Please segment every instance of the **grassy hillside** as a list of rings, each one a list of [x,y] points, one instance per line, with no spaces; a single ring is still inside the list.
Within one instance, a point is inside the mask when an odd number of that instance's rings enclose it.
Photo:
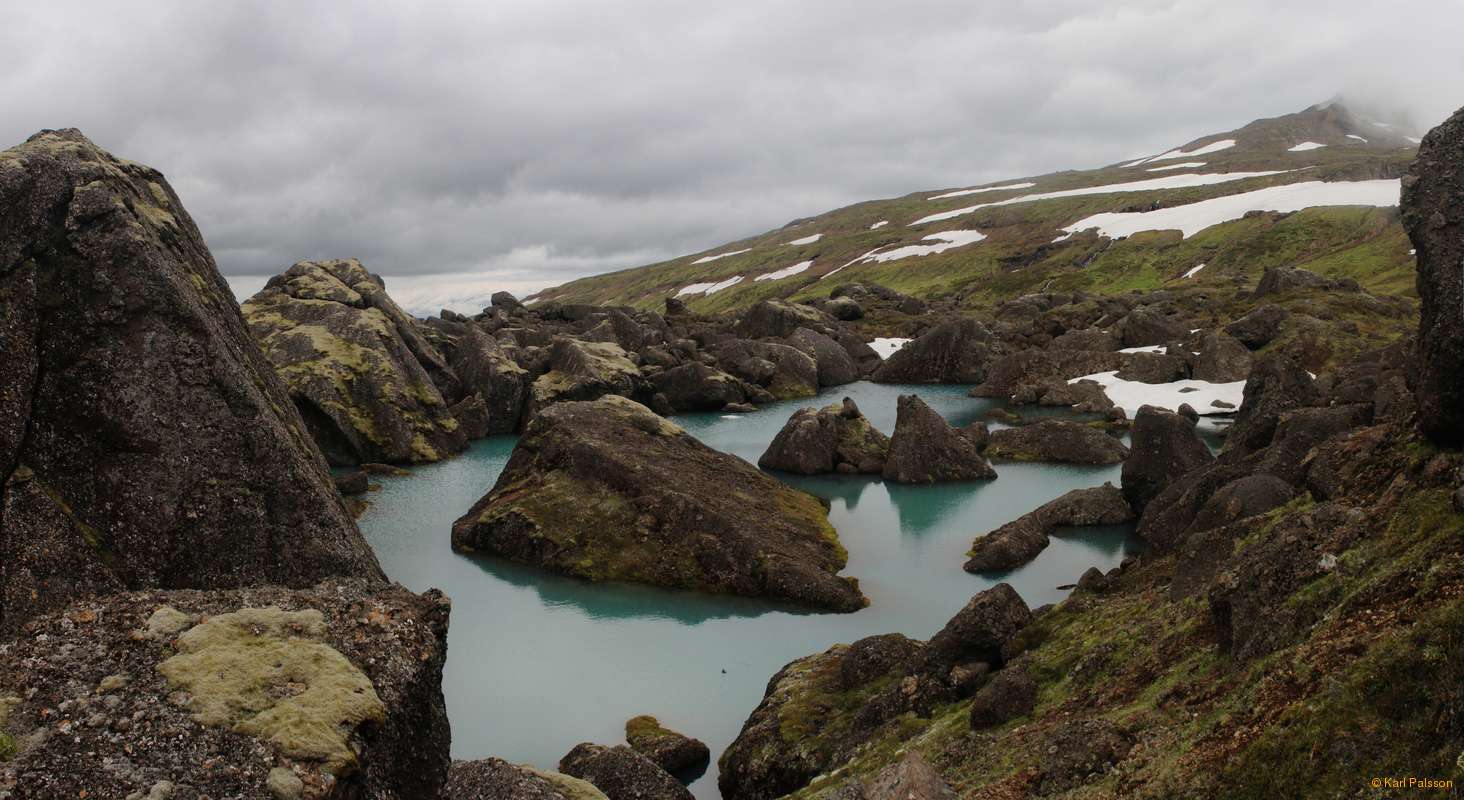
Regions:
[[[1400,178],[1413,157],[1416,143],[1399,129],[1359,117],[1335,103],[1202,138],[1151,160],[995,182],[992,190],[934,199],[967,187],[941,189],[856,204],[709,250],[656,264],[582,279],[540,293],[535,300],[657,307],[692,284],[715,284],[741,275],[741,282],[713,292],[679,294],[694,311],[713,312],[744,307],[764,298],[824,296],[838,284],[870,280],[919,297],[950,297],[977,308],[991,301],[1041,289],[1081,289],[1105,294],[1183,284],[1231,284],[1239,274],[1253,278],[1269,266],[1299,266],[1331,276],[1351,276],[1374,292],[1411,294],[1413,262],[1394,207],[1324,205],[1286,214],[1260,211],[1208,227],[1185,239],[1178,230],[1154,230],[1112,240],[1089,230],[1063,238],[1063,228],[1095,214],[1165,209],[1276,186],[1315,181],[1342,182]],[[933,244],[924,237],[950,231],[979,231],[985,239],[934,253],[878,262],[859,258],[905,246]],[[1206,185],[1154,187],[1022,200],[1030,196],[1167,179],[1177,183],[1205,181],[1190,176],[1274,172]],[[1003,201],[943,220],[919,222],[932,215]],[[802,272],[775,279],[755,279],[811,260]],[[1294,150],[1307,142],[1326,146]],[[1188,278],[1185,274],[1202,263],[1205,267]],[[746,250],[710,261],[706,257]]]

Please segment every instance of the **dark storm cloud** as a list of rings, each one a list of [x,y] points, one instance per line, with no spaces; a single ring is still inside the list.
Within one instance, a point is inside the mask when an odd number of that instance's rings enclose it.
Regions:
[[[167,172],[231,277],[274,274],[296,259],[356,255],[423,304],[492,288],[530,289],[586,274],[692,252],[857,200],[1105,163],[1162,149],[1257,118],[1294,111],[1342,92],[1406,111],[1430,125],[1464,101],[1464,59],[1454,41],[1464,19],[1459,2],[1289,2],[1038,2],[994,5],[959,2],[689,2],[528,0],[515,3],[270,3],[36,4],[9,9],[0,37],[7,64],[0,76],[0,139],[14,143],[41,127],[78,126],[107,148]]]

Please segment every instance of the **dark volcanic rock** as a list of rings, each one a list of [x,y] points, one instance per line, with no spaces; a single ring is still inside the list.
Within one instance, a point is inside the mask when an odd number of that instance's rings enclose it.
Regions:
[[[1001,345],[981,323],[971,319],[956,319],[940,325],[905,345],[890,356],[875,372],[872,379],[881,383],[979,383],[985,380],[988,363],[1001,354]]]
[[[823,313],[810,306],[778,300],[763,300],[751,306],[733,328],[737,337],[749,339],[780,338],[790,337],[798,328],[824,329],[830,320]]]
[[[0,339],[6,353],[0,392],[0,628],[13,630],[33,614],[60,607],[82,593],[157,586],[214,588],[269,583],[304,587],[335,575],[382,581],[381,571],[333,486],[330,475],[274,370],[251,338],[198,231],[160,172],[113,158],[73,130],[38,134],[25,144],[0,154],[0,265]]]
[[[982,456],[974,438],[954,429],[936,412],[915,395],[902,395],[898,400],[896,427],[890,441],[889,454],[883,469],[883,478],[901,483],[927,483],[951,481],[993,479],[997,474]]]
[[[1117,377],[1126,380],[1148,383],[1167,383],[1187,377],[1188,367],[1186,359],[1181,355],[1151,352],[1124,353],[1125,361],[1124,365],[1118,372]]]
[[[624,397],[608,396],[596,402],[561,403],[538,414],[528,426],[493,489],[453,526],[452,545],[460,551],[489,553],[590,580],[626,580],[664,586],[779,599],[834,611],[854,611],[866,604],[853,579],[837,576],[847,558],[819,500],[765,475],[738,458],[710,449],[675,425]]]
[[[1135,416],[1131,430],[1131,451],[1122,468],[1121,483],[1123,492],[1135,512],[1142,515],[1148,503],[1168,485],[1193,470],[1211,463],[1215,458],[1195,432],[1195,422],[1184,417],[1152,406],[1142,406]]]
[[[1344,290],[1357,291],[1356,282],[1335,281],[1324,276],[1300,268],[1272,267],[1266,269],[1252,295],[1257,298],[1281,293],[1295,289],[1311,289],[1327,291]]]
[[[588,743],[578,745],[561,759],[558,769],[563,773],[589,782],[605,794],[609,800],[692,800],[692,795],[684,786],[666,771],[641,754],[625,745],[609,747]]]
[[[467,441],[433,377],[450,373],[442,357],[417,329],[414,322],[387,295],[382,282],[354,259],[298,263],[269,281],[264,288],[240,307],[252,334],[283,379],[310,432],[332,464],[343,465],[371,461],[394,463],[432,462],[463,449]]]
[[[1122,491],[1106,481],[1102,486],[1072,490],[1032,511],[1047,527],[1114,525],[1132,521],[1135,515]]]
[[[656,391],[664,395],[672,408],[679,412],[690,411],[715,411],[730,405],[743,403],[748,399],[740,381],[732,375],[699,362],[690,362],[662,372],[652,379]]]
[[[864,311],[861,305],[851,297],[839,297],[831,300],[825,307],[826,311],[837,320],[846,321],[853,321],[863,318]]]
[[[1147,307],[1139,307],[1128,314],[1116,327],[1122,347],[1126,348],[1162,345],[1183,339],[1188,333],[1187,327],[1176,319],[1158,313]]]
[[[1416,250],[1417,264],[1416,288],[1422,305],[1417,342],[1418,365],[1409,382],[1417,399],[1419,426],[1433,441],[1456,447],[1464,442],[1464,326],[1464,278],[1459,269],[1464,260],[1464,110],[1460,110],[1425,136],[1403,185],[1401,202],[1403,223]]]
[[[1079,350],[1046,350],[1026,349],[998,359],[988,370],[984,383],[972,390],[973,396],[1009,398],[1023,385],[1035,384],[1048,379],[1068,380],[1098,373],[1122,369],[1128,363],[1130,354],[1107,351]]]
[[[1003,645],[1032,620],[1031,612],[1016,591],[1008,583],[1001,583],[977,594],[928,641],[921,655],[921,669],[928,672],[941,672],[962,664],[978,662],[999,666],[1002,662],[1001,650]]]
[[[1022,461],[1033,461],[1090,464],[1109,464],[1122,462],[1128,455],[1128,449],[1121,441],[1099,429],[1084,424],[1063,420],[1044,420],[1032,424],[995,430],[990,433],[986,453],[988,457]]]
[[[1213,493],[1200,509],[1190,526],[1191,531],[1207,530],[1270,511],[1291,501],[1297,495],[1297,490],[1280,478],[1267,474],[1255,474],[1239,478],[1224,485]]]
[[[440,687],[449,603],[439,592],[415,595],[399,587],[368,587],[349,581],[302,591],[274,588],[132,592],[79,601],[63,611],[34,618],[24,633],[0,649],[0,697],[14,696],[5,730],[21,746],[12,759],[0,759],[0,793],[18,789],[18,798],[158,797],[155,787],[165,783],[187,788],[191,797],[273,797],[269,784],[305,784],[320,798],[436,798],[450,763],[448,723]]]
[[[973,731],[998,726],[1018,717],[1028,714],[1034,709],[1037,695],[1037,685],[1020,660],[999,671],[973,698],[970,711],[970,721]]]
[[[827,387],[841,385],[853,382],[860,378],[861,372],[853,357],[839,342],[823,334],[804,328],[798,328],[787,340],[789,344],[814,359],[817,366],[817,379],[819,387]]]
[[[866,637],[851,644],[842,656],[839,664],[842,689],[851,690],[865,686],[879,678],[897,671],[903,671],[912,664],[924,645],[897,633]]]
[[[524,305],[511,293],[506,291],[499,291],[493,293],[490,298],[490,303],[493,308],[502,310],[508,312],[518,311],[524,309]]]
[[[474,327],[469,326],[459,339],[451,359],[451,365],[467,392],[474,392],[482,398],[488,414],[488,432],[494,434],[511,433],[519,429],[525,408],[529,379],[529,373],[516,363],[497,340]]]
[[[1228,383],[1247,379],[1252,367],[1252,358],[1246,345],[1227,333],[1212,331],[1203,335],[1200,340],[1198,355],[1189,356],[1191,364],[1190,375],[1193,379],[1216,383]]]
[[[710,759],[710,749],[701,741],[665,728],[654,716],[639,716],[627,721],[625,727],[626,740],[630,747],[666,771],[674,774],[706,765]]]
[[[1225,327],[1225,332],[1252,350],[1259,349],[1269,343],[1279,335],[1282,324],[1289,316],[1289,312],[1279,306],[1267,304],[1261,306]]]
[[[1224,452],[1229,456],[1248,454],[1264,447],[1270,443],[1282,413],[1296,408],[1320,405],[1324,401],[1321,392],[1310,375],[1290,358],[1277,354],[1272,354],[1257,360],[1245,385],[1242,403],[1226,438]]]
[[[839,471],[878,474],[883,472],[891,442],[864,417],[852,400],[845,398],[843,405],[832,405],[821,409],[803,408],[793,414],[759,459],[758,464],[764,468],[808,475]]]
[[[976,539],[964,570],[975,573],[1005,571],[1027,563],[1048,546],[1051,528],[1066,526],[1115,525],[1134,520],[1134,513],[1120,490],[1108,482],[1101,486],[1070,491],[1009,523]]]
[[[794,347],[780,343],[743,340],[731,340],[719,344],[710,349],[719,367],[749,383],[763,388],[775,399],[791,399],[816,395],[818,388],[818,365],[814,359]]]
[[[547,372],[535,379],[530,389],[528,418],[557,403],[594,400],[609,394],[639,400],[649,400],[650,386],[623,348],[611,342],[587,342],[561,336],[555,337],[551,346]]]
[[[517,765],[495,758],[473,761],[457,761],[451,765],[442,800],[603,800],[605,795],[586,781],[559,773],[541,771],[527,766]]]
[[[366,493],[370,487],[368,474],[361,469],[332,478],[341,495],[357,495]]]

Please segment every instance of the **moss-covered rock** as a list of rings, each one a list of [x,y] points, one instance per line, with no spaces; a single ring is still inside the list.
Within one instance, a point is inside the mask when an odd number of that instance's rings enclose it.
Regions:
[[[1066,420],[1043,420],[1030,424],[995,430],[990,433],[985,453],[989,458],[1010,460],[1086,464],[1115,464],[1123,461],[1129,456],[1129,449],[1118,439],[1095,427]]]
[[[821,409],[805,408],[794,412],[757,462],[763,468],[808,475],[836,472],[874,474],[882,473],[889,452],[890,440],[865,417],[851,399],[845,398],[842,404],[828,406]]]
[[[558,403],[537,415],[529,425],[493,489],[453,525],[452,542],[459,551],[488,553],[590,580],[619,580],[783,600],[834,611],[854,611],[866,604],[854,579],[837,576],[847,557],[818,499],[764,475],[738,458],[710,449],[671,422],[632,401],[612,395],[593,402]]]
[[[290,394],[317,443],[333,465],[347,465],[370,461],[397,463],[433,462],[463,449],[467,440],[440,389],[458,382],[442,357],[386,292],[383,282],[354,259],[298,263],[269,281],[264,289],[240,306],[251,332],[288,386]]]
[[[651,392],[649,383],[623,348],[613,342],[590,342],[564,337],[556,337],[550,347],[548,371],[534,380],[531,387],[527,414],[531,417],[556,403],[594,400],[607,394],[648,401]]]
[[[630,747],[666,771],[675,774],[707,766],[710,758],[709,748],[701,741],[665,728],[654,716],[642,715],[628,720],[625,725],[626,741]]]

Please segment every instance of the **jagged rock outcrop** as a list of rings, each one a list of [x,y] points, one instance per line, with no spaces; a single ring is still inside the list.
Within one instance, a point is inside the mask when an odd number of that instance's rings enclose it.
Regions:
[[[1121,483],[1123,493],[1136,513],[1142,515],[1149,502],[1167,486],[1190,472],[1214,461],[1214,457],[1195,431],[1195,422],[1173,412],[1147,405],[1141,407],[1133,420],[1130,453],[1122,468]]]
[[[1224,331],[1251,350],[1260,349],[1275,339],[1280,334],[1283,324],[1291,314],[1283,308],[1269,303],[1258,307],[1244,316],[1225,326]]]
[[[1245,385],[1241,406],[1227,435],[1224,450],[1228,455],[1245,454],[1261,449],[1270,443],[1281,415],[1285,412],[1297,408],[1321,405],[1322,395],[1311,375],[1293,360],[1282,355],[1272,354],[1258,360],[1254,365]]]
[[[794,347],[780,343],[748,340],[731,340],[720,343],[709,350],[716,359],[718,366],[735,376],[766,391],[774,399],[791,399],[815,396],[819,387],[817,362],[811,357]]]
[[[609,800],[692,800],[692,795],[685,787],[665,770],[630,747],[623,745],[610,747],[582,742],[561,759],[558,769],[563,773],[586,781],[604,793]]]
[[[533,417],[493,489],[453,525],[452,540],[455,550],[492,554],[590,580],[618,580],[783,600],[832,611],[851,612],[866,604],[854,579],[837,576],[847,558],[819,500],[763,474],[740,459],[708,448],[677,426],[637,403],[612,395],[593,402],[559,403]]]
[[[440,687],[449,603],[437,591],[418,596],[399,588],[327,583],[310,590],[265,589],[133,592],[86,600],[34,619],[23,634],[0,649],[0,698],[11,697],[3,732],[19,746],[13,756],[0,760],[0,793],[18,792],[17,797],[159,797],[160,786],[198,797],[436,798],[443,785],[449,760],[448,722]]]
[[[705,743],[666,728],[654,717],[642,715],[628,720],[625,726],[626,741],[631,748],[667,772],[674,774],[706,766],[710,759],[710,751]]]
[[[528,372],[514,361],[498,341],[475,326],[468,325],[459,338],[451,357],[451,366],[467,392],[476,393],[481,399],[487,412],[487,432],[491,434],[512,433],[520,428],[525,409],[528,386]]]
[[[978,573],[1009,570],[1028,562],[1048,546],[1050,530],[1057,527],[1072,526],[1115,525],[1134,520],[1135,514],[1121,490],[1106,482],[1102,486],[1070,491],[1009,523],[976,539],[964,568],[968,572]]]
[[[1403,183],[1401,203],[1403,222],[1417,255],[1416,288],[1422,305],[1416,346],[1418,363],[1409,380],[1417,399],[1419,426],[1433,441],[1456,447],[1464,442],[1464,306],[1464,278],[1459,269],[1464,256],[1464,150],[1464,109],[1427,133]]]
[[[576,401],[590,401],[606,395],[614,395],[649,402],[650,384],[620,346],[609,342],[587,342],[563,336],[554,337],[549,352],[548,371],[534,380],[530,388],[528,414],[530,418],[556,403]]]
[[[980,383],[986,379],[988,364],[1004,353],[1001,344],[986,327],[976,320],[961,318],[941,324],[897,350],[873,373],[872,380],[882,383]]]
[[[997,473],[980,453],[979,438],[984,429],[971,433],[953,428],[935,411],[916,395],[902,395],[898,399],[896,424],[882,473],[884,479],[902,483],[932,483],[937,482],[994,479]]]
[[[0,628],[14,630],[30,616],[61,607],[75,597],[126,588],[171,587],[227,588],[260,583],[307,586],[334,575],[382,582],[381,570],[333,486],[328,471],[273,369],[254,344],[196,227],[160,172],[104,153],[76,130],[43,132],[0,155],[0,337],[6,364],[0,372]]]
[[[441,800],[607,800],[605,794],[586,781],[556,772],[550,772],[523,765],[516,765],[493,757],[481,760],[453,762]]]
[[[879,474],[883,471],[890,448],[890,440],[865,417],[851,399],[845,398],[841,405],[831,405],[821,409],[805,408],[795,412],[769,445],[757,463],[764,468],[808,475],[834,472]]]
[[[285,383],[312,436],[332,464],[349,465],[363,462],[418,463],[435,461],[465,448],[467,440],[433,376],[446,386],[455,380],[442,357],[387,294],[383,283],[354,259],[297,263],[273,279],[240,307],[252,334]]]
[[[1129,454],[1129,449],[1118,439],[1102,430],[1085,424],[1062,420],[1043,420],[1035,423],[991,431],[985,453],[989,457],[995,459],[1086,464],[1110,464],[1122,462]]]

